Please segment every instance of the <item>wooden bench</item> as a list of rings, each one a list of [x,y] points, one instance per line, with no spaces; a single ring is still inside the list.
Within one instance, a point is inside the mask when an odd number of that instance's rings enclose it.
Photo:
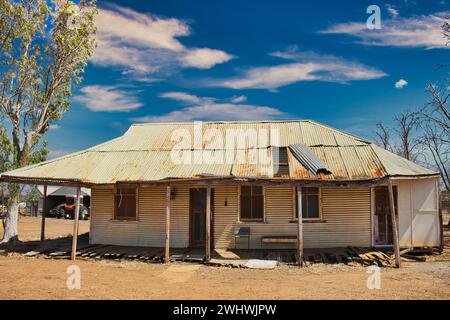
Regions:
[[[297,243],[297,236],[295,235],[280,235],[276,236],[265,236],[261,237],[261,247],[263,247],[263,244],[293,244]]]

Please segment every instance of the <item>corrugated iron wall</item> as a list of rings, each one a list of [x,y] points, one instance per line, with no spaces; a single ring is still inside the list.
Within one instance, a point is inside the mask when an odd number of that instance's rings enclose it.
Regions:
[[[399,209],[399,230],[400,246],[405,247],[440,246],[440,240],[439,218],[438,201],[438,180],[435,178],[428,179],[404,180],[395,181],[399,191],[399,201],[398,205]]]
[[[91,225],[92,234],[91,237],[91,242],[97,244],[109,244],[135,246],[143,246],[164,247],[165,231],[166,195],[166,187],[150,187],[146,188],[140,188],[138,192],[138,221],[117,221],[113,220],[113,189],[92,188],[91,208],[92,212]],[[189,191],[188,187],[177,187],[175,199],[171,200],[171,232],[170,245],[173,247],[187,247],[189,242],[189,218],[188,214],[189,206]]]
[[[165,187],[140,188],[138,194],[139,221],[127,222],[113,221],[113,189],[92,188],[92,207],[91,243],[139,246],[155,246],[160,247],[164,246],[165,223]],[[358,246],[370,246],[371,229],[370,218],[370,189],[339,189],[322,189],[321,194],[323,222],[311,223],[304,223],[305,241],[305,247],[335,247],[351,245]],[[296,234],[296,224],[293,220],[294,192],[292,187],[265,187],[265,213],[266,221],[262,223],[241,223],[251,227],[251,248],[261,248],[260,242],[261,236],[271,235]],[[215,186],[214,221],[214,242],[216,248],[234,248],[233,230],[239,225],[238,218],[238,186]],[[189,243],[189,186],[175,187],[175,197],[171,202],[171,247],[187,247]],[[245,240],[237,244],[241,248],[246,247]],[[277,248],[271,245],[266,248]]]
[[[330,188],[321,190],[322,212],[322,218],[325,222],[304,223],[305,240],[304,245],[308,248],[335,247],[352,245],[357,246],[370,247],[371,233],[371,198],[370,189],[347,189]],[[261,248],[261,237],[271,235],[296,235],[296,224],[293,220],[294,192],[292,187],[265,187],[265,213],[266,221],[262,223],[240,223],[251,227],[251,248]],[[219,209],[221,204],[217,202],[225,198],[225,195],[237,199],[229,202],[226,211],[216,210],[216,218],[215,223],[217,230],[215,237],[215,247],[220,248],[234,247],[233,230],[239,225],[237,217],[238,208],[237,193],[237,187],[229,187],[225,194],[216,191],[216,208]],[[247,246],[246,240],[242,239],[238,243],[239,249]],[[264,248],[280,248],[275,245],[264,245]]]

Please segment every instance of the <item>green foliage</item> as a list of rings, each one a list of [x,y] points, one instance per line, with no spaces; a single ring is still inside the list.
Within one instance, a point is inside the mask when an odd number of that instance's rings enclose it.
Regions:
[[[12,144],[8,138],[7,132],[5,128],[0,128],[0,173],[3,172],[15,169],[17,168],[17,164],[14,160],[14,149]],[[49,152],[48,147],[48,141],[44,141],[38,145],[40,146],[35,148],[27,160],[27,165],[36,164],[46,160]]]
[[[41,199],[41,195],[36,186],[33,186],[29,192],[25,195],[23,196],[21,200],[24,202],[34,203],[37,202]]]
[[[14,167],[20,167],[30,163],[34,163],[45,156],[46,144],[39,143],[42,136],[49,128],[51,123],[60,119],[70,106],[70,100],[74,87],[80,83],[82,74],[95,47],[95,19],[97,12],[94,1],[81,1],[79,5],[71,1],[61,0],[56,3],[44,0],[0,0],[0,121],[10,125],[12,137],[11,143],[14,151],[10,153],[13,158]],[[41,147],[40,151],[32,152],[33,147]]]
[[[0,173],[3,172],[7,171],[11,169],[11,162],[13,149],[12,144],[9,140],[7,134],[7,132],[5,128],[0,128]]]

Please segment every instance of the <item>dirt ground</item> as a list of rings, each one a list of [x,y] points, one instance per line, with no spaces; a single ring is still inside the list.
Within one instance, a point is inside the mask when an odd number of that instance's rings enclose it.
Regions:
[[[26,241],[39,240],[41,231],[41,218],[32,217],[24,216],[19,216],[19,223],[18,227],[19,237],[21,241]],[[47,218],[46,221],[45,236],[50,239],[71,236],[73,232],[73,220],[59,219],[51,218]],[[89,232],[89,221],[79,220],[79,233],[81,234]],[[0,234],[3,238],[3,227],[0,222]]]
[[[368,274],[366,268],[361,266],[329,265],[320,264],[301,269],[294,266],[281,265],[274,270],[262,270],[236,269],[220,267],[208,267],[199,264],[173,263],[169,265],[135,262],[91,261],[75,261],[81,272],[81,289],[67,289],[67,267],[72,265],[71,261],[63,260],[25,257],[16,253],[0,254],[0,299],[450,299],[450,230],[446,229],[446,247],[445,254],[431,257],[430,262],[404,262],[401,269],[381,268],[381,289],[367,289]],[[23,240],[35,240],[39,238],[40,219],[21,217],[18,236]],[[47,237],[67,236],[72,231],[72,221],[67,220],[47,219]],[[81,233],[89,230],[88,222],[81,221]]]

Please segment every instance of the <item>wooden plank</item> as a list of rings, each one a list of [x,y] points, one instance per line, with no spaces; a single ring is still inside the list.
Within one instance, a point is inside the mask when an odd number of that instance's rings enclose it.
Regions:
[[[395,259],[396,263],[396,267],[401,267],[400,251],[399,242],[398,230],[397,226],[397,222],[394,199],[394,193],[393,189],[392,180],[388,180],[389,199],[390,211],[391,215],[392,227],[393,239],[394,245],[393,243]]]
[[[346,261],[345,256],[344,256],[340,254],[336,254],[335,256],[337,263],[344,264],[346,264]]]
[[[164,262],[169,264],[170,260],[169,246],[170,240],[170,207],[171,187],[167,185],[166,194],[166,220],[165,241],[165,249]]]
[[[298,213],[297,224],[297,250],[298,262],[300,266],[303,266],[303,249],[304,251],[303,244],[303,228],[302,207],[302,196],[301,187],[298,187],[297,190]]]
[[[325,263],[329,263],[329,260],[325,253],[321,252],[319,252],[319,254],[321,257],[323,262]]]
[[[287,244],[296,243],[297,243],[297,236],[293,237],[277,237],[263,236],[265,237],[261,237],[261,242],[264,243]]]
[[[44,185],[43,196],[43,207],[41,225],[41,239],[39,240],[44,241],[45,239],[45,221],[48,207],[47,209],[48,202],[47,199],[47,185]]]
[[[323,262],[321,257],[320,254],[315,253],[313,257],[314,257],[314,262],[317,263],[321,263]]]
[[[81,188],[77,186],[77,192],[75,202],[76,200],[76,203],[74,215],[74,221],[73,234],[72,245],[71,260],[75,260],[76,259],[77,241],[78,236],[79,218],[80,200],[81,192]]]
[[[335,255],[331,253],[325,252],[325,256],[327,257],[329,263],[336,263],[338,262],[336,257]]]
[[[210,261],[211,257],[211,185],[208,185],[207,188],[206,210],[206,255],[205,259],[207,264]]]

